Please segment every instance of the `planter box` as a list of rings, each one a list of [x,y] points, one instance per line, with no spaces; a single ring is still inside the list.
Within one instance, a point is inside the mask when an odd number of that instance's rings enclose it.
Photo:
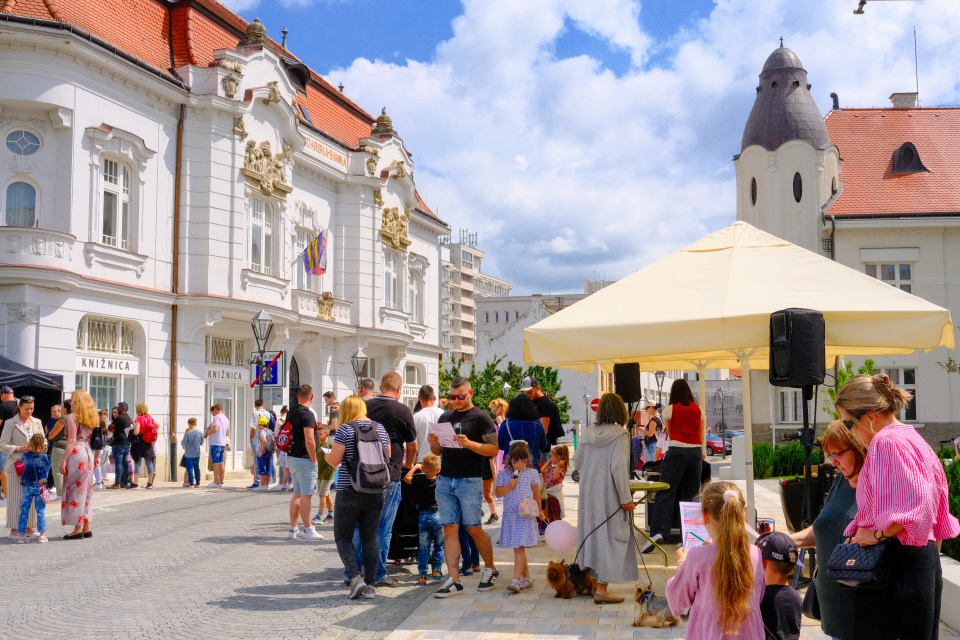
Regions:
[[[960,602],[960,562],[945,555],[940,556],[943,575],[943,583],[941,615],[941,620],[948,626],[955,630],[960,630],[960,608],[955,605]]]

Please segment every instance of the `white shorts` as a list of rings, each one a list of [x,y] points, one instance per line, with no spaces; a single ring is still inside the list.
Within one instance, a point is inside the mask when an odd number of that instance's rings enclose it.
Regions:
[[[289,468],[287,461],[288,454],[285,452],[277,450],[277,466],[283,469]]]

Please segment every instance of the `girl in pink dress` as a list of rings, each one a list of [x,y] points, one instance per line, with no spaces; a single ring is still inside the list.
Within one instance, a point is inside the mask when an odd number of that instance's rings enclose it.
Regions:
[[[70,540],[93,537],[90,529],[94,478],[93,469],[99,463],[90,447],[90,438],[94,428],[98,427],[99,422],[95,406],[87,391],[79,390],[74,392],[69,402],[72,410],[66,417],[67,441],[66,453],[59,468],[64,477],[64,494],[61,506],[61,518],[63,526],[73,526],[74,530],[63,538]]]

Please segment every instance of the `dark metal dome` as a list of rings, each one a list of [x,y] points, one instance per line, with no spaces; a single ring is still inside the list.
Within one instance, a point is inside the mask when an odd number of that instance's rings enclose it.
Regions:
[[[762,69],[755,103],[747,122],[742,139],[741,151],[752,145],[759,145],[771,151],[792,140],[805,140],[816,148],[821,149],[831,145],[824,121],[809,90],[806,72],[795,53],[781,46],[768,57]]]

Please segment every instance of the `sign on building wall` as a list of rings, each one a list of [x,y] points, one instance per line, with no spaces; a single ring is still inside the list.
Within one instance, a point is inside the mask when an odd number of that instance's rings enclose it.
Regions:
[[[265,387],[281,387],[285,386],[285,373],[286,369],[283,355],[283,351],[264,351],[265,374],[262,382]],[[259,385],[259,378],[261,374],[261,366],[256,364],[251,366],[251,387],[255,387]],[[257,352],[252,352],[250,358],[257,358],[260,354]]]
[[[139,359],[121,358],[105,356],[94,356],[78,355],[76,358],[76,371],[90,371],[134,375],[139,375]]]

